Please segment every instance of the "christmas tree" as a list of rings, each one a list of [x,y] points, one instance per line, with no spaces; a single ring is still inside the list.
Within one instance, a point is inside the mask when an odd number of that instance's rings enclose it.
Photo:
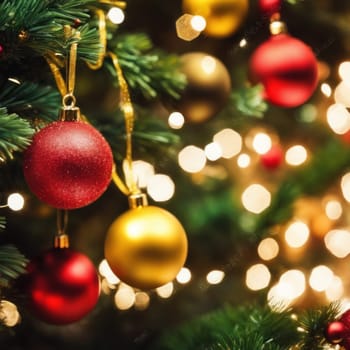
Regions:
[[[237,349],[241,350],[324,349],[350,349],[350,315],[348,303],[349,207],[350,62],[348,45],[350,2],[298,0],[198,0],[169,1],[61,0],[0,0],[0,184],[1,188],[0,247],[0,345],[7,349]]]

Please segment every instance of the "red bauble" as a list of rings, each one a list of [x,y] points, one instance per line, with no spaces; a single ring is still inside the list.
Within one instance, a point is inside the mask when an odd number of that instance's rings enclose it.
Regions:
[[[325,336],[328,342],[329,342],[333,344],[337,344],[341,342],[344,338],[345,337],[347,332],[347,328],[343,322],[337,321],[335,321],[328,324],[325,332]]]
[[[54,207],[64,209],[73,209],[85,206],[93,202],[101,196],[110,183],[113,164],[113,158],[111,150],[107,142],[97,130],[87,123],[75,121],[58,121],[50,124],[38,132],[34,137],[32,143],[26,151],[24,157],[24,176],[32,192],[42,201]]]
[[[265,15],[271,16],[272,15],[276,13],[280,12],[282,0],[259,0],[259,7],[261,12]]]
[[[318,77],[318,67],[316,57],[310,48],[301,41],[286,34],[278,34],[271,37],[257,48],[253,54],[250,61],[250,72],[252,79],[255,83],[263,83],[265,98],[270,102],[276,105],[284,107],[296,107],[306,102],[312,95],[317,85]]]
[[[55,324],[68,324],[79,320],[89,313],[93,309],[97,302],[99,295],[99,279],[95,268],[89,258],[80,253],[67,248],[53,248],[29,263],[26,277],[26,287],[28,294],[30,308],[38,318],[48,323]]]
[[[261,156],[261,162],[264,167],[268,169],[274,170],[280,166],[283,160],[283,156],[284,156],[282,148],[278,145],[273,145],[269,151],[262,155]]]

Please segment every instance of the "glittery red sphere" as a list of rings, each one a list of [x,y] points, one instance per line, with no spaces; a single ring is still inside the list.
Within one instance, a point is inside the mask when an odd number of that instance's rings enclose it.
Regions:
[[[92,126],[83,122],[58,121],[50,124],[35,134],[32,143],[26,151],[24,157],[24,176],[31,191],[42,201],[54,207],[64,209],[74,209],[88,205],[98,199],[110,184],[113,162],[113,158],[111,150],[108,144],[101,134]]]
[[[346,335],[347,329],[344,323],[343,323],[339,321],[335,321],[328,324],[325,332],[325,336],[328,342],[332,343],[333,344],[337,344],[341,342],[344,338]]]
[[[265,15],[271,16],[272,15],[279,12],[281,7],[282,0],[259,0],[259,7],[261,12]]]
[[[95,268],[89,258],[80,253],[67,248],[60,249],[58,248],[49,250],[42,255],[31,261],[28,266],[28,273],[25,277],[27,290],[29,299],[29,307],[36,316],[43,321],[53,324],[68,324],[80,320],[92,310],[98,301],[99,293],[99,279]]]
[[[273,170],[279,167],[281,164],[283,160],[283,151],[280,145],[273,145],[269,151],[262,155],[260,159],[263,166],[268,169]]]
[[[266,99],[273,104],[284,107],[296,107],[301,105],[309,99],[317,87],[318,75],[317,60],[312,50],[305,44],[301,41],[286,34],[279,34],[273,36],[257,48],[254,52],[250,60],[250,72],[252,79],[255,83],[262,83],[264,87],[264,94]]]

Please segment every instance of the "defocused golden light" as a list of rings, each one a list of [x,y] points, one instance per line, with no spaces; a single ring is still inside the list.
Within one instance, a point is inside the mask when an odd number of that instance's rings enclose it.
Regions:
[[[149,181],[154,175],[154,169],[153,165],[145,161],[141,160],[135,160],[137,161],[133,161],[132,165],[133,175],[137,183],[140,188],[146,188]]]
[[[24,197],[19,193],[13,193],[9,195],[7,199],[7,204],[10,209],[14,211],[19,211],[23,209],[25,201],[24,202]]]
[[[302,295],[305,291],[306,286],[306,282],[304,273],[299,270],[294,269],[286,271],[284,274],[281,275],[279,282],[285,285],[288,285],[289,287],[288,295],[290,299],[295,299]]]
[[[350,114],[344,105],[339,103],[338,103],[331,105],[327,110],[327,120],[328,124],[334,133],[341,135],[346,133],[350,128]]]
[[[321,292],[326,290],[329,286],[333,280],[334,274],[332,270],[326,266],[324,265],[320,265],[312,269],[309,279],[309,283],[311,287],[313,290]]]
[[[6,300],[1,300],[0,303],[0,319],[5,326],[10,327],[14,327],[20,320],[20,315],[19,313],[16,305]]]
[[[199,17],[197,16],[193,16],[189,14],[184,14],[176,20],[175,27],[176,25],[176,31],[178,38],[179,38],[186,41],[191,41],[198,37],[200,35],[201,31],[202,30],[197,30],[196,27],[199,26],[204,25],[199,22],[201,22],[199,18],[194,19],[194,17]]]
[[[215,58],[211,56],[208,55],[204,57],[203,58],[201,61],[201,65],[203,72],[209,75],[213,74],[216,70],[216,66],[217,64]]]
[[[322,83],[321,86],[321,92],[327,97],[331,97],[332,93],[332,89],[330,85],[327,83]]]
[[[330,200],[326,203],[325,207],[325,211],[328,218],[332,220],[337,220],[341,217],[343,213],[343,209],[341,204],[339,201],[335,200]]]
[[[190,281],[192,277],[191,272],[188,268],[184,267],[180,269],[180,271],[176,277],[177,282],[181,284],[186,284]]]
[[[174,289],[173,281],[168,283],[160,287],[156,288],[156,292],[158,295],[160,297],[164,299],[170,298],[173,293]]]
[[[250,155],[243,153],[239,155],[237,159],[237,163],[238,167],[242,168],[246,168],[250,165],[251,161]]]
[[[219,159],[222,155],[222,150],[219,144],[215,142],[212,142],[205,146],[204,152],[205,152],[207,159],[211,161],[215,161]]]
[[[325,294],[329,302],[334,302],[340,300],[344,294],[344,286],[342,281],[340,277],[336,276],[334,276],[331,282],[325,291]]]
[[[220,284],[224,278],[225,277],[225,273],[223,271],[219,270],[213,270],[209,272],[206,277],[207,282],[212,285]]]
[[[280,312],[287,309],[293,302],[294,300],[295,299],[291,297],[290,289],[290,285],[288,284],[279,282],[270,289],[267,295],[267,301],[270,308],[275,312]]]
[[[105,277],[105,278],[109,284],[115,285],[119,283],[120,281],[120,280],[113,272],[110,268],[110,267],[106,259],[103,259],[99,265],[98,269],[101,276]]]
[[[324,238],[325,245],[328,250],[335,256],[339,258],[345,258],[350,252],[350,232],[347,230],[339,229],[335,229],[337,230],[331,230]]]
[[[334,92],[334,98],[336,103],[342,104],[346,107],[350,107],[350,88],[349,83],[344,82],[340,82],[337,86]]]
[[[126,285],[122,285],[118,290],[115,295],[114,299],[116,307],[120,310],[127,310],[131,308],[134,305],[135,301],[135,294],[133,288],[130,287]]]
[[[158,202],[162,202],[167,201],[172,198],[175,192],[175,185],[173,181],[168,175],[162,174],[154,174],[156,175],[152,176],[148,182],[147,189],[147,193],[149,194],[152,199]]]
[[[271,274],[269,270],[265,265],[261,264],[257,264],[252,266],[246,271],[246,284],[248,288],[255,291],[264,289],[265,288],[269,285],[271,278]]]
[[[150,299],[149,295],[145,292],[137,292],[135,295],[135,303],[134,305],[137,310],[144,310],[148,307],[150,303]]]
[[[244,37],[239,43],[239,47],[243,48],[243,47],[247,46],[247,41]]]
[[[252,144],[253,148],[257,153],[261,155],[266,153],[270,150],[272,146],[272,142],[271,138],[268,134],[261,132],[259,132],[254,136]]]
[[[192,17],[190,22],[193,29],[199,32],[203,31],[206,27],[206,22],[205,18],[199,15],[196,15]]]
[[[125,16],[124,11],[117,7],[113,7],[108,11],[107,16],[111,22],[115,24],[119,24],[123,23],[125,19]]]
[[[185,119],[182,113],[178,112],[173,112],[169,115],[168,120],[168,125],[173,129],[181,129],[183,126],[185,122]]]
[[[226,159],[232,158],[233,157],[240,153],[240,152],[242,148],[242,138],[240,134],[234,130],[232,129],[227,128],[222,130],[214,135],[213,140],[216,143],[220,145],[222,152],[222,157]]]
[[[341,187],[342,193],[344,197],[347,202],[350,202],[350,173],[347,173],[342,177],[341,182]]]
[[[274,259],[278,255],[279,251],[279,246],[276,240],[272,238],[266,238],[261,241],[258,247],[258,254],[260,258],[267,261],[270,260]]]
[[[296,221],[296,222],[291,223],[288,227],[285,232],[285,239],[288,245],[293,248],[297,248],[301,247],[306,244],[309,238],[310,233],[310,229],[309,228],[305,223],[300,221]]]
[[[344,61],[346,62],[342,62],[339,66],[339,68],[338,70],[340,78],[348,83],[350,83],[350,62],[348,61]]]
[[[182,149],[178,155],[178,161],[181,168],[185,171],[191,173],[195,173],[199,172],[204,169],[204,168],[206,164],[206,156],[204,151],[196,146],[190,145]]]
[[[259,184],[253,184],[246,188],[241,197],[242,203],[245,209],[255,214],[259,214],[269,207],[271,203],[271,193],[263,186]]]
[[[293,166],[298,166],[302,164],[307,160],[308,156],[307,150],[301,145],[297,145],[290,147],[286,152],[285,157],[286,163]]]

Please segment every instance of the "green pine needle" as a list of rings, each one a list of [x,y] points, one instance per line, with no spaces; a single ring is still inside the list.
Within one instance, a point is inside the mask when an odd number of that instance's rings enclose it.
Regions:
[[[5,217],[0,216],[0,232],[4,230],[5,228],[6,221]]]

